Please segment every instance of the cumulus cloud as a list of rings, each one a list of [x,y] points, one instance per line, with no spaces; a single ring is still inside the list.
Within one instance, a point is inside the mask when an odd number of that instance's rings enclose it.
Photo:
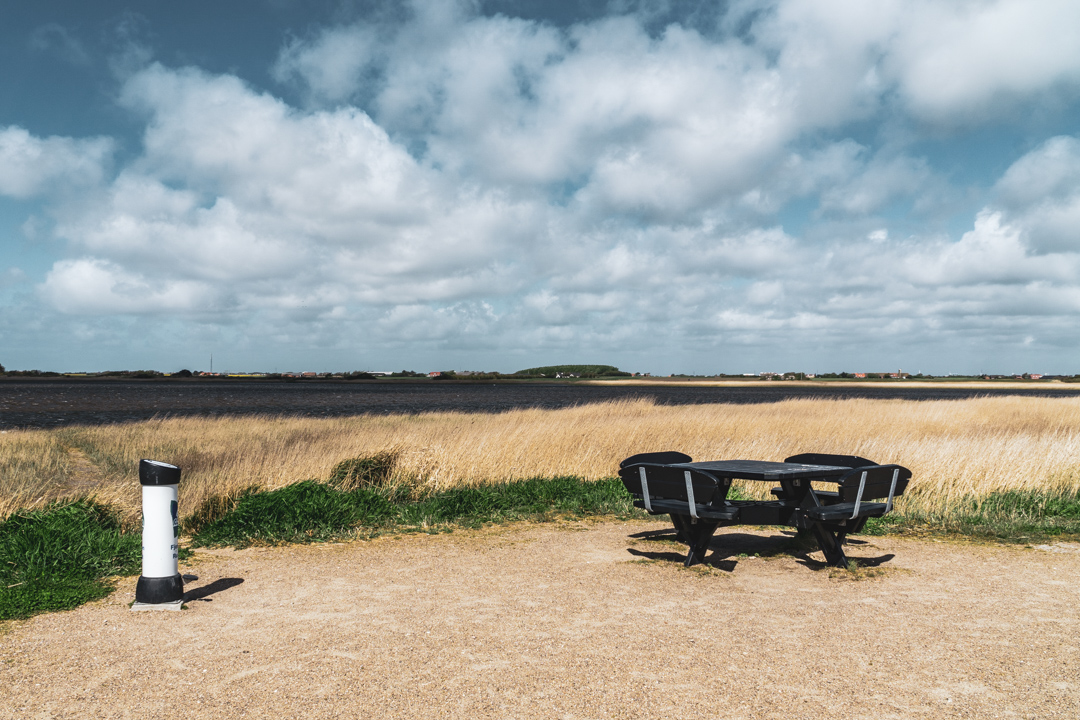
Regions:
[[[211,305],[218,290],[210,285],[173,279],[165,271],[156,276],[137,275],[112,262],[91,258],[59,261],[49,272],[41,289],[50,302],[62,312],[78,314],[187,312]]]
[[[1058,136],[1050,139],[1015,162],[995,185],[999,202],[1024,229],[1033,247],[1042,252],[1080,251],[1080,141],[1071,136]]]
[[[761,44],[778,54],[778,64],[786,76],[800,79],[808,91],[806,109],[812,113],[853,115],[858,109],[868,110],[889,100],[887,93],[895,91],[900,101],[897,109],[924,120],[954,124],[976,123],[987,116],[1013,112],[1020,104],[1050,89],[1076,98],[1080,84],[1080,7],[1068,0],[966,0],[952,3],[888,0],[868,4],[854,0],[779,0],[744,3],[759,13],[751,31]]]
[[[220,309],[303,306],[325,309],[357,301],[377,305],[426,301],[453,301],[486,293],[513,290],[521,240],[535,239],[542,210],[508,200],[495,191],[453,183],[417,161],[362,112],[354,108],[300,112],[230,76],[212,76],[193,69],[171,70],[155,64],[127,80],[120,100],[147,118],[143,155],[117,176],[100,204],[64,216],[56,231],[95,259],[57,267],[47,286],[54,301],[80,281],[96,287],[127,287],[107,260],[141,274],[165,272],[183,282],[228,285],[228,293],[208,294],[199,311],[228,300]],[[107,303],[58,303],[69,312],[113,312],[127,296],[133,313],[165,309],[165,301],[139,304],[135,294],[109,290]],[[171,295],[178,311],[186,307],[179,290]]]
[[[902,266],[906,276],[917,285],[957,286],[991,283],[1006,285],[1039,281],[1074,281],[1080,277],[1080,255],[1073,253],[1062,255],[1034,255],[1023,241],[1019,227],[1003,224],[1001,213],[984,210],[976,218],[973,229],[963,235],[959,242],[928,243],[911,253]]]
[[[76,139],[61,137],[38,138],[19,126],[9,126],[0,130],[0,194],[22,199],[67,189],[96,185],[102,181],[115,148],[114,142],[107,138]]]
[[[1022,31],[1006,33],[1019,4],[1005,0],[953,4],[794,0],[734,3],[712,28],[675,22],[659,28],[630,13],[561,26],[501,15],[481,16],[468,3],[414,2],[405,17],[326,28],[286,42],[271,72],[303,93],[301,108],[234,75],[150,63],[123,77],[119,106],[145,124],[138,155],[109,176],[110,140],[35,137],[17,127],[0,133],[0,193],[27,198],[63,182],[97,187],[94,203],[56,203],[55,234],[70,244],[70,257],[57,263],[38,289],[57,311],[74,315],[150,315],[249,325],[277,343],[354,341],[392,347],[646,351],[661,359],[669,347],[709,359],[720,348],[841,347],[850,342],[939,342],[994,331],[999,338],[1018,333],[1059,337],[1080,296],[1080,251],[1074,229],[1080,216],[1080,144],[1071,136],[1053,138],[1016,161],[985,199],[964,209],[971,222],[959,238],[938,227],[896,227],[897,206],[923,209],[963,195],[920,149],[918,129],[927,121],[952,126],[1008,112],[1012,102],[1069,87],[1080,63],[1070,49],[1036,47],[1035,32],[1072,15],[1071,8],[1035,1]],[[1008,36],[1002,55],[1028,68],[1016,73],[990,52]]]
[[[1005,101],[1003,107],[1009,109],[1040,91],[1059,87],[1074,96],[1080,88],[1080,6],[1068,0],[968,0],[956,3],[923,2],[909,7],[902,29],[896,39],[895,64],[903,92],[915,113],[935,119],[971,121],[974,113],[994,112],[994,101]]]

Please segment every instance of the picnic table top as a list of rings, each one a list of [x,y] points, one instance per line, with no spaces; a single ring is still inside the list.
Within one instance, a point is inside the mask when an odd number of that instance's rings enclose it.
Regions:
[[[773,481],[793,479],[836,480],[853,470],[849,467],[750,460],[736,460],[711,461],[671,464],[666,467],[674,467],[701,470],[720,477],[767,481]]]

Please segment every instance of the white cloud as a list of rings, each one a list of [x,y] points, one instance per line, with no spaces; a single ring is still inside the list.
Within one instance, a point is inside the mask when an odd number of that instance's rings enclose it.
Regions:
[[[301,80],[313,96],[336,103],[362,90],[375,120],[393,134],[417,143],[432,163],[458,174],[525,192],[573,191],[582,208],[597,217],[621,215],[666,223],[742,196],[746,208],[768,211],[798,182],[784,179],[788,146],[808,134],[867,119],[884,110],[950,122],[965,122],[1052,89],[1080,73],[1080,42],[1065,42],[1080,24],[1075,3],[972,0],[956,4],[801,0],[738,3],[728,14],[736,18],[757,10],[749,35],[708,37],[676,23],[651,37],[635,16],[610,17],[561,29],[515,18],[476,16],[456,2],[412,2],[412,19],[403,24],[365,23],[331,29],[285,47],[275,69],[279,78]],[[923,160],[892,151],[890,158],[876,157],[864,177],[843,176],[857,188],[837,186],[825,206],[851,213],[875,212],[898,195],[938,191]]]
[[[1001,213],[984,210],[977,217],[972,230],[964,234],[958,243],[927,244],[910,255],[902,266],[906,275],[913,283],[955,287],[971,284],[993,283],[1010,284],[1047,280],[1074,282],[1080,278],[1080,256],[1075,254],[1063,255],[1034,255],[1022,240],[1020,228],[1003,223]]]
[[[107,180],[108,140],[38,139],[14,127],[0,135],[50,161],[19,160],[23,170],[0,176],[0,190],[24,198],[68,177],[97,188],[94,202],[55,203],[55,233],[71,245],[70,258],[57,263],[39,289],[55,309],[72,315],[153,314],[240,325],[277,343],[363,343],[391,347],[485,348],[664,353],[670,347],[708,355],[720,347],[783,347],[942,341],[985,334],[1063,338],[1080,294],[1078,143],[1071,136],[1052,139],[1016,162],[995,187],[958,241],[935,226],[893,222],[899,204],[925,208],[963,194],[917,150],[923,121],[954,125],[1009,113],[1010,103],[1067,87],[1078,61],[1056,50],[1018,75],[985,55],[1015,10],[1012,2],[918,3],[790,0],[738,3],[737,11],[761,9],[746,33],[705,34],[676,23],[651,32],[632,14],[560,27],[505,16],[481,17],[463,3],[415,3],[411,19],[329,28],[285,45],[273,70],[278,81],[301,84],[306,104],[299,108],[232,75],[150,64],[124,79],[120,106],[146,122],[141,153]],[[1031,31],[1021,28],[1003,54],[1016,60],[1035,53]],[[1072,10],[1035,2],[1031,28]],[[963,89],[939,94],[927,78],[934,68]]]
[[[49,272],[41,289],[49,301],[62,312],[74,314],[90,314],[187,312],[210,308],[217,303],[219,289],[207,284],[170,278],[166,270],[155,276],[135,274],[114,263],[92,258],[59,261]]]
[[[888,202],[897,198],[915,196],[935,185],[933,175],[925,160],[903,156],[885,157],[878,155],[873,158],[857,173],[853,173],[842,182],[830,186],[822,192],[821,208],[827,210],[836,210],[856,215],[864,215],[879,212]]]
[[[213,283],[228,288],[226,311],[271,307],[326,312],[345,303],[385,305],[423,301],[449,302],[486,293],[511,291],[517,282],[519,247],[542,233],[543,209],[506,200],[497,192],[454,182],[417,162],[364,114],[354,108],[301,112],[228,76],[212,76],[192,69],[170,70],[155,64],[128,79],[121,97],[126,106],[147,115],[144,154],[118,175],[100,205],[64,214],[56,232],[93,257],[75,266],[57,266],[48,295],[68,312],[113,312],[118,302],[65,303],[54,287],[70,288],[71,277],[100,288],[118,272],[111,262],[136,275],[166,272],[179,283]],[[175,309],[206,310],[210,305],[175,303]]]
[[[106,137],[81,140],[63,137],[38,138],[19,126],[9,126],[0,130],[0,194],[22,199],[80,186],[95,185],[102,181],[114,150],[114,142]]]
[[[314,42],[295,39],[284,47],[271,73],[279,82],[302,81],[315,99],[337,102],[349,99],[357,90],[364,78],[364,73],[381,49],[378,33],[371,27],[352,26],[325,29],[319,33]]]
[[[974,120],[977,114],[994,110],[994,101],[1005,101],[1009,109],[1033,94],[1052,89],[1067,89],[1074,98],[1080,86],[1080,5],[1070,0],[967,0],[954,3],[921,2],[911,7],[896,40],[895,63],[902,90],[915,113],[932,118]]]
[[[1050,139],[1015,162],[995,185],[999,201],[1007,210],[1015,222],[1023,228],[1033,248],[1043,252],[1080,251],[1080,141],[1070,136],[1058,136]]]
[[[989,116],[1010,112],[1041,93],[1053,92],[1058,100],[1063,90],[1075,99],[1080,89],[1080,6],[1070,0],[964,0],[942,4],[933,0],[862,2],[858,0],[782,0],[754,4],[766,10],[753,28],[757,40],[778,54],[778,64],[786,78],[803,85],[803,110],[815,118],[837,113],[852,119],[887,101],[892,90],[899,91],[900,109],[922,119],[954,124],[976,123]]]

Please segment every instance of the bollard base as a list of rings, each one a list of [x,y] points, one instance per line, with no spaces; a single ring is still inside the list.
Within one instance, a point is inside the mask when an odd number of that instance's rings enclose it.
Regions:
[[[136,612],[143,611],[180,611],[182,608],[182,600],[178,600],[173,602],[155,603],[148,603],[136,602],[131,605],[131,610]]]
[[[137,583],[135,596],[136,604],[156,605],[183,601],[183,578],[178,572],[175,576],[167,577],[150,577],[140,576]]]

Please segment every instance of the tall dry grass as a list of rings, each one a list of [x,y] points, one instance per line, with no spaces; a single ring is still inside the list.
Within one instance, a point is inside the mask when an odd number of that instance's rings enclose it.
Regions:
[[[65,494],[71,469],[70,456],[54,434],[47,431],[32,431],[6,431],[0,434],[0,517],[5,517],[13,510],[23,507],[33,507]]]
[[[139,500],[136,464],[142,456],[175,463],[183,469],[181,513],[189,513],[210,496],[229,493],[254,484],[271,489],[309,478],[326,478],[336,462],[389,449],[399,451],[398,478],[432,490],[536,476],[579,475],[589,479],[614,475],[619,460],[634,453],[666,449],[682,450],[697,459],[747,458],[775,460],[804,451],[863,455],[883,463],[901,463],[914,471],[913,483],[901,509],[944,515],[955,505],[1009,489],[1061,495],[1080,491],[1080,398],[1005,397],[944,401],[802,399],[755,405],[658,406],[648,400],[620,401],[556,410],[520,410],[495,414],[442,413],[321,419],[255,417],[214,419],[182,418],[1,436],[0,451],[24,461],[0,461],[0,468],[19,467],[18,474],[4,480],[0,516],[25,505],[45,502],[64,492],[64,459],[55,448],[80,449],[95,465],[102,478],[95,495],[137,517]],[[744,493],[768,494],[765,483],[748,483]],[[25,460],[39,450],[52,459],[34,465]]]

